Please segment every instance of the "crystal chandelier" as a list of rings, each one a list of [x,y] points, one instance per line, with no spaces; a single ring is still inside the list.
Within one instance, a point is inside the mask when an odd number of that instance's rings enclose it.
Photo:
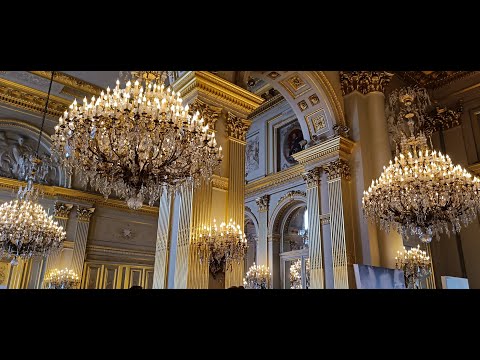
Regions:
[[[289,275],[290,285],[290,289],[302,289],[301,266],[301,259],[297,259],[296,261],[291,264],[290,269]]]
[[[258,266],[254,263],[249,269],[246,274],[246,276],[243,280],[244,287],[247,289],[271,289],[271,274],[269,268],[263,265]]]
[[[404,246],[404,252],[397,251],[397,257],[395,257],[396,264],[396,268],[403,270],[404,274],[405,284],[406,288],[417,289],[421,288],[420,281],[430,275],[431,271],[431,259],[427,256],[425,251],[420,250],[420,244],[417,248],[413,248],[407,251]]]
[[[233,263],[240,264],[243,260],[248,246],[246,238],[244,238],[240,229],[240,225],[236,225],[231,218],[228,224],[222,222],[218,228],[214,218],[212,226],[204,226],[197,232],[197,237],[193,240],[197,247],[198,256],[201,263],[208,262],[210,271],[213,275],[223,270],[232,268]]]
[[[53,143],[52,150],[60,159],[68,171],[77,170],[83,186],[89,184],[107,198],[113,190],[121,198],[125,199],[130,208],[139,209],[146,199],[151,206],[159,198],[164,188],[174,192],[181,184],[188,183],[199,184],[202,178],[209,179],[222,159],[221,147],[217,148],[215,134],[198,114],[190,113],[188,105],[184,108],[180,94],[164,86],[165,72],[147,71],[132,72],[132,81],[128,81],[123,89],[118,79],[114,89],[107,88],[98,98],[92,97],[90,102],[85,98],[82,105],[78,105],[76,99],[60,119],[52,137]]]
[[[35,156],[32,156],[29,160],[27,180],[27,185],[20,188],[17,194],[17,199],[0,205],[0,258],[5,257],[13,257],[11,264],[16,266],[18,263],[17,257],[24,259],[28,259],[33,256],[38,255],[43,256],[47,255],[53,251],[60,249],[66,237],[66,234],[62,227],[48,214],[38,202],[39,192],[33,185],[36,172],[41,161],[38,156],[38,152],[46,115],[53,78],[54,72],[52,72],[46,103]]]
[[[72,289],[77,287],[80,281],[78,275],[72,270],[66,268],[62,270],[55,269],[50,272],[46,277],[44,281],[45,285],[45,288],[50,289]]]
[[[427,144],[427,138],[421,129],[426,120],[425,109],[430,102],[424,89],[407,88],[392,92],[390,96],[387,112],[390,124],[395,122],[397,130],[392,139],[399,145],[395,158],[383,172],[364,193],[362,201],[364,214],[368,219],[377,221],[382,229],[388,231],[392,228],[396,230],[403,236],[417,235],[423,242],[430,242],[434,235],[439,240],[439,235],[444,232],[448,235],[452,232],[457,233],[475,219],[480,208],[480,179],[473,176],[459,165],[454,165],[449,157],[434,150]]]

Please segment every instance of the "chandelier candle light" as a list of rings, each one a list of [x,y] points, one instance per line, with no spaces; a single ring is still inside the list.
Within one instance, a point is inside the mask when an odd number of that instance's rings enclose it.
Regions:
[[[57,154],[68,170],[78,169],[83,186],[89,184],[107,198],[113,190],[121,198],[126,199],[129,208],[139,209],[146,199],[151,206],[160,197],[163,190],[176,191],[181,184],[188,183],[199,184],[202,178],[209,179],[222,159],[221,147],[217,148],[215,134],[198,114],[190,114],[188,104],[184,109],[180,95],[163,84],[163,72],[140,71],[132,73],[134,82],[128,81],[123,89],[118,79],[114,89],[107,88],[97,99],[94,95],[89,102],[86,97],[80,106],[75,100],[60,119],[53,136],[53,152]]]
[[[430,275],[431,271],[431,259],[427,256],[425,251],[420,250],[420,244],[417,248],[413,248],[407,251],[404,246],[404,252],[397,251],[397,257],[395,257],[396,264],[396,268],[404,271],[405,284],[407,288],[416,289],[421,289],[420,281]]]
[[[417,236],[424,242],[429,243],[434,235],[438,240],[441,233],[460,232],[462,225],[466,226],[475,219],[480,208],[480,180],[458,165],[454,165],[449,156],[433,150],[428,146],[426,137],[420,129],[425,120],[426,92],[410,88],[390,94],[390,107],[401,107],[396,113],[399,127],[407,125],[408,130],[402,130],[398,138],[400,146],[395,157],[384,170],[378,179],[374,180],[363,196],[362,203],[365,216],[370,219],[378,221],[382,229],[388,231],[392,228],[396,230],[403,236]],[[419,96],[421,100],[414,101]],[[418,120],[415,124],[414,117]]]
[[[268,267],[264,266],[265,265],[258,266],[254,263],[249,269],[246,274],[246,276],[243,280],[244,286],[247,289],[271,289],[271,273]]]
[[[41,161],[38,156],[39,147],[47,110],[54,72],[52,72],[45,108],[36,151],[35,155],[28,159],[28,164],[27,185],[20,188],[17,194],[17,199],[0,205],[0,259],[4,257],[12,257],[11,264],[16,266],[18,263],[17,256],[25,260],[35,255],[44,256],[49,255],[52,251],[56,251],[60,249],[66,237],[66,233],[63,229],[44,209],[38,202],[39,192],[33,184],[37,169]]]
[[[201,263],[207,261],[210,267],[210,271],[214,274],[222,270],[230,269],[235,261],[238,264],[242,262],[248,246],[246,238],[243,235],[239,225],[236,225],[231,218],[228,224],[222,222],[218,228],[216,224],[216,219],[213,219],[213,226],[203,226],[198,232],[198,237],[195,241],[199,257]]]
[[[79,285],[80,280],[77,274],[72,270],[66,268],[62,270],[55,269],[50,272],[46,277],[44,281],[46,289],[70,289],[75,288]]]

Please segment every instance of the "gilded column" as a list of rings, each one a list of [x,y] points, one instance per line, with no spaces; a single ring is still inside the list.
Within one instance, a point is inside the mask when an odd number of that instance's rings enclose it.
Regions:
[[[76,227],[74,243],[72,259],[72,269],[82,280],[82,275],[84,264],[86,252],[86,248],[88,237],[88,233],[90,222],[91,217],[94,213],[95,209],[91,207],[85,207],[77,206],[77,223]]]
[[[177,194],[180,198],[178,226],[177,239],[177,246],[175,270],[175,275],[174,285],[176,289],[186,289],[187,286],[189,258],[190,240],[190,236],[192,217],[192,206],[193,190],[191,185],[185,185],[180,188]]]
[[[435,280],[434,269],[433,265],[433,261],[430,243],[427,243],[426,246],[426,252],[427,256],[429,256],[431,263],[431,274],[425,279],[426,283],[426,287],[429,289],[436,289]]]
[[[57,221],[59,225],[63,227],[64,231],[66,231],[69,217],[71,211],[73,207],[73,204],[69,204],[57,201],[54,205],[54,217],[55,221]],[[50,254],[46,260],[46,265],[44,270],[44,274],[48,274],[52,270],[58,267],[58,263],[60,259],[61,255],[61,250],[55,252]]]
[[[245,183],[245,156],[246,134],[251,123],[250,121],[238,117],[229,111],[227,114],[227,130],[229,137],[229,188],[228,192],[227,223],[231,218],[237,224],[244,225],[244,205]],[[243,285],[244,267],[244,261],[239,264],[234,263],[232,269],[227,269],[225,276],[225,287],[238,286]]]
[[[268,211],[269,207],[270,195],[264,195],[256,199],[256,203],[258,207],[259,211],[258,218],[258,230],[257,253],[257,265],[269,266],[271,270],[273,268],[272,263],[271,265],[273,245],[271,241],[267,245],[268,227]]]
[[[400,236],[395,230],[387,234],[374,225],[365,221],[361,207],[361,201],[363,194],[363,190],[367,189],[373,180],[379,177],[384,168],[391,159],[391,152],[385,112],[385,101],[384,92],[394,74],[383,71],[350,71],[348,72],[340,72],[340,77],[345,103],[345,110],[350,122],[352,136],[359,146],[353,156],[355,162],[361,164],[354,170],[356,201],[358,206],[356,214],[359,221],[359,232],[362,239],[364,262],[391,268],[395,268],[394,259],[397,250],[401,250],[404,245]]]
[[[353,264],[355,261],[355,252],[351,219],[349,215],[351,212],[349,188],[350,173],[350,169],[347,163],[343,159],[338,159],[327,164],[323,167],[328,176],[328,196],[330,212],[330,226],[332,249],[333,271],[333,278],[334,288],[346,289],[355,287],[354,283]]]
[[[321,168],[317,167],[302,174],[303,178],[307,185],[307,189],[306,193],[308,214],[308,228],[309,248],[310,270],[310,288],[315,289],[322,289],[325,287],[324,274],[324,268],[322,254],[322,247],[323,247],[320,221],[321,211],[320,191],[321,181]]]
[[[171,208],[173,195],[165,191],[164,191],[160,199],[159,210],[159,215],[157,229],[156,247],[154,267],[154,275],[152,289],[163,289],[167,287],[168,265],[169,242],[170,230]]]

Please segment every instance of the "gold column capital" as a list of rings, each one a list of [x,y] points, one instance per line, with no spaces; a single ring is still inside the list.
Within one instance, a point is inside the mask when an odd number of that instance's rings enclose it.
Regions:
[[[301,174],[303,179],[307,184],[307,189],[310,188],[320,186],[321,179],[322,169],[321,167],[316,167],[312,169]]]
[[[354,91],[358,91],[364,95],[375,91],[384,93],[386,87],[389,83],[394,74],[384,71],[340,71],[340,80],[342,92],[344,96]]]
[[[68,219],[71,211],[73,207],[73,204],[69,204],[57,201],[56,201],[54,205],[54,216],[55,218]]]
[[[346,180],[350,180],[351,176],[350,171],[350,167],[346,161],[342,159],[337,159],[323,166],[324,171],[327,173],[329,181],[338,179],[343,178]]]
[[[89,222],[95,210],[95,208],[91,207],[85,207],[77,206],[77,219],[80,221],[85,222]]]
[[[214,106],[208,104],[196,97],[189,105],[189,112],[191,116],[198,111],[200,115],[200,118],[204,118],[204,125],[209,125],[209,129],[215,129],[215,125],[221,113],[222,109],[223,108]]]
[[[255,200],[258,207],[259,207],[259,211],[263,212],[268,211],[268,208],[270,199],[270,195],[263,195]]]
[[[228,136],[235,138],[244,142],[246,141],[246,134],[252,122],[248,120],[240,118],[231,112],[227,112],[227,126]]]

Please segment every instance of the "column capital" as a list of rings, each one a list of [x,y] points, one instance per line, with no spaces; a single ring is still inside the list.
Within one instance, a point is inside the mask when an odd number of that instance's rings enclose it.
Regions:
[[[320,185],[321,180],[322,168],[320,167],[316,167],[312,169],[303,173],[302,174],[303,179],[307,184],[307,188],[310,188],[315,187]]]
[[[228,136],[229,136],[244,142],[246,141],[246,134],[251,124],[251,121],[244,119],[242,119],[230,112],[227,112],[227,126]]]
[[[204,119],[204,125],[209,125],[209,129],[215,129],[215,125],[221,113],[222,109],[223,108],[210,105],[197,98],[195,98],[189,105],[188,103],[189,109],[189,113],[192,117],[198,110],[200,117]]]
[[[77,206],[77,218],[79,221],[88,222],[89,222],[95,210],[95,208],[91,207],[85,207]]]
[[[364,95],[375,91],[384,93],[385,89],[394,74],[384,71],[340,71],[340,80],[342,92],[344,96],[354,91],[358,91]]]
[[[73,207],[73,204],[69,204],[57,201],[56,201],[54,205],[54,216],[55,218],[68,219],[71,211]]]
[[[268,211],[269,203],[270,199],[270,195],[267,194],[260,197],[255,199],[255,200],[260,212],[264,211]]]
[[[350,180],[351,176],[350,171],[350,167],[346,161],[342,159],[337,159],[323,166],[323,168],[327,174],[328,176],[328,180],[333,180],[343,178],[347,180]]]

